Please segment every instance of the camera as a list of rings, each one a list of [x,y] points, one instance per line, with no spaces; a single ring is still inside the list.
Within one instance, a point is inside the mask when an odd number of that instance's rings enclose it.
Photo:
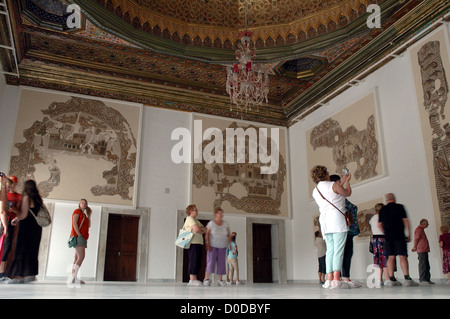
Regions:
[[[345,175],[349,175],[349,171],[346,167],[344,170]]]

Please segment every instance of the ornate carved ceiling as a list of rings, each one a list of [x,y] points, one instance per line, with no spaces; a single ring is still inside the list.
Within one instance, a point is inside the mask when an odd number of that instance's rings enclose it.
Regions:
[[[97,3],[136,28],[167,39],[189,45],[231,49],[239,39],[238,33],[245,28],[245,0],[113,0],[97,0]],[[315,0],[247,0],[247,12],[248,29],[254,33],[254,39],[259,48],[293,44],[311,37],[335,30],[346,25],[364,13],[369,0],[327,0],[323,1]]]
[[[270,73],[269,103],[262,113],[238,114],[230,111],[230,102],[225,90],[226,66],[234,62],[234,44],[243,25],[243,0],[8,0],[14,24],[14,35],[19,54],[20,79],[10,75],[6,77],[9,84],[19,84],[131,101],[162,107],[192,112],[197,112],[280,125],[290,125],[296,116],[332,90],[394,49],[449,9],[448,1],[389,0],[379,1],[382,11],[382,28],[370,30],[366,24],[366,6],[376,1],[354,0],[301,1],[287,0],[248,0],[249,29],[253,31],[253,40],[257,46],[257,59]],[[84,18],[81,28],[71,30],[67,25],[67,6],[72,2],[81,6]],[[1,57],[3,66],[8,68],[8,60]]]

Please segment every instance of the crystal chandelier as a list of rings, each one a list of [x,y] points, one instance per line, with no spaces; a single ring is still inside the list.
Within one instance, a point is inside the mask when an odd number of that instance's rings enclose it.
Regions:
[[[238,112],[246,112],[251,110],[254,106],[259,113],[259,107],[263,102],[268,103],[267,97],[269,90],[269,79],[267,71],[263,72],[260,65],[255,65],[253,61],[256,55],[255,50],[255,45],[251,43],[251,32],[247,30],[247,2],[245,2],[245,31],[240,33],[241,40],[236,51],[235,55],[238,62],[234,63],[233,67],[227,66],[227,73],[226,90],[230,97],[230,111],[233,111],[233,104]]]

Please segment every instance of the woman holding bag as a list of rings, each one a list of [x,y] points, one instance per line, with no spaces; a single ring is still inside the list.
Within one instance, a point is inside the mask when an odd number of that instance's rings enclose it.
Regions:
[[[206,233],[206,229],[196,218],[198,214],[198,210],[196,206],[192,204],[186,207],[186,213],[188,216],[185,221],[183,228],[185,230],[193,233],[193,235],[190,246],[188,251],[189,259],[189,265],[188,270],[190,278],[188,286],[202,286],[202,283],[197,279],[200,269],[202,263],[203,249],[203,234]]]
[[[341,274],[343,262],[343,258],[348,229],[348,222],[345,213],[345,198],[351,195],[352,191],[349,182],[352,176],[346,174],[342,179],[342,184],[330,181],[330,176],[326,167],[318,165],[312,169],[311,174],[313,180],[317,185],[314,189],[312,195],[319,207],[320,214],[319,219],[321,227],[321,231],[324,236],[327,248],[326,253],[326,271],[328,275],[328,279],[323,286],[325,288],[350,288],[346,282],[341,280]]]
[[[68,246],[75,248],[75,255],[74,262],[72,270],[72,283],[79,283],[84,284],[85,282],[77,278],[78,272],[85,257],[85,250],[87,247],[87,242],[89,235],[90,222],[92,211],[89,207],[86,199],[81,199],[79,203],[78,209],[75,210],[72,215],[72,222],[71,239]]]

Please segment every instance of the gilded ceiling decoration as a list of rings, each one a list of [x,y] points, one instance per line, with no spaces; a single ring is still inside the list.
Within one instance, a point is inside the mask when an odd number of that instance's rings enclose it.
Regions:
[[[324,1],[264,0],[248,0],[249,28],[253,33],[252,39],[257,47],[256,59],[263,69],[270,71],[269,103],[263,107],[263,113],[250,112],[243,115],[230,111],[230,101],[225,89],[226,66],[235,61],[235,43],[244,23],[243,0],[18,0],[7,0],[12,19],[16,47],[18,52],[20,77],[5,76],[7,83],[13,85],[25,85],[129,101],[178,110],[202,113],[285,126],[293,124],[299,115],[306,116],[317,102],[344,83],[394,50],[433,21],[448,12],[450,6],[448,0],[328,0]],[[382,14],[382,28],[368,29],[366,22],[368,15],[366,9],[370,3],[379,3]],[[67,25],[67,6],[74,3],[81,6],[83,13],[82,27],[71,29]],[[13,68],[11,60],[0,54],[0,59],[5,70]],[[0,31],[5,27],[0,20]]]
[[[244,29],[244,0],[96,0],[96,2],[136,28],[173,41],[191,45],[231,49],[239,39],[238,33]],[[248,0],[248,29],[253,32],[257,47],[271,47],[279,45],[291,44],[335,30],[346,25],[364,13],[369,2],[368,0],[306,0],[302,1],[294,0]]]

